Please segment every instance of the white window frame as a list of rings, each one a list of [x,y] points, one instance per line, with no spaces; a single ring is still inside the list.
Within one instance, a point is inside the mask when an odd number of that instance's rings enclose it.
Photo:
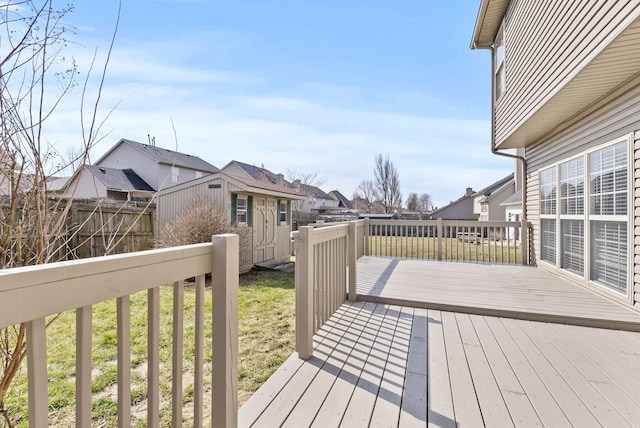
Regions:
[[[171,167],[171,182],[174,183],[179,183],[180,175],[180,168],[178,167]]]
[[[280,224],[287,224],[287,202],[282,200],[279,204],[279,214]]]
[[[555,214],[540,214],[540,228],[543,219],[551,219],[555,221],[556,229],[555,251],[556,255],[554,264],[540,258],[540,263],[554,268],[566,275],[580,278],[586,283],[602,291],[618,297],[624,297],[631,303],[633,294],[633,251],[634,247],[633,194],[633,134],[627,134],[603,144],[586,150],[578,155],[566,158],[538,171],[539,176],[545,171],[554,168],[556,172],[556,185]],[[591,189],[591,169],[590,165],[591,155],[597,152],[621,143],[626,143],[627,153],[627,215],[600,215],[592,214]],[[619,291],[610,286],[591,280],[592,260],[591,226],[594,221],[625,222],[627,227],[627,269],[626,292]],[[583,196],[584,203],[583,215],[561,215],[561,181],[560,166],[579,157],[583,158],[584,189]],[[561,220],[582,220],[584,233],[583,242],[584,259],[583,274],[579,275],[562,268],[562,233]],[[540,249],[542,252],[542,233],[540,233],[539,240]],[[539,199],[542,195],[541,189],[539,195]]]
[[[494,56],[493,60],[494,62],[494,100],[499,100],[506,90],[506,75],[505,66],[506,48],[505,41],[504,20],[500,26],[494,42],[494,50],[493,48]]]
[[[239,225],[247,225],[248,219],[248,197],[244,195],[238,195],[236,199],[236,223]],[[244,216],[244,220],[240,219]],[[242,204],[245,207],[241,207]]]

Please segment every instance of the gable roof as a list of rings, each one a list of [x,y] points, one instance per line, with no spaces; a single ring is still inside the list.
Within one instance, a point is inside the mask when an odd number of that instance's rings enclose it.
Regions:
[[[319,188],[315,186],[300,183],[297,179],[292,185],[297,188],[298,192],[302,193],[310,197],[314,197],[320,199],[334,199],[328,194],[323,191]]]
[[[95,163],[97,165],[120,145],[125,144],[144,154],[157,163],[207,172],[212,173],[218,172],[220,170],[213,165],[196,156],[167,149],[141,143],[132,140],[122,139],[116,144]]]
[[[158,197],[186,189],[218,179],[231,183],[243,192],[257,194],[265,195],[288,199],[304,200],[305,196],[300,194],[296,190],[286,186],[282,186],[267,182],[225,173],[221,171],[216,173],[211,174],[163,189],[158,192]]]
[[[514,173],[511,174],[503,178],[479,191],[473,194],[474,197],[483,196],[482,201],[485,202],[490,200],[492,196],[499,194],[502,190],[513,184],[514,184]]]
[[[251,178],[255,180],[266,181],[270,182],[274,184],[278,184],[279,180],[278,175],[263,167],[259,167],[245,163],[233,160],[223,167],[224,171],[229,165],[234,164],[242,170]]]
[[[293,188],[272,183],[267,181],[243,177],[233,175],[229,175],[229,177],[232,177],[243,183],[253,189],[260,189],[279,193],[284,194],[294,199],[303,199],[306,197],[301,194]]]
[[[155,190],[140,177],[131,169],[122,169],[108,168],[92,165],[84,165],[84,169],[91,173],[95,178],[107,188],[107,190],[127,192],[134,191],[154,192]],[[73,180],[70,180],[66,183],[68,184]]]
[[[329,195],[333,198],[339,201],[339,206],[341,206],[348,209],[353,209],[352,202],[341,193],[337,190],[333,190],[329,192]]]

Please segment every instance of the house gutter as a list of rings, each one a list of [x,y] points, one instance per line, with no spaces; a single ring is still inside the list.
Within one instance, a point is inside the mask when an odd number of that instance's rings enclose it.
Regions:
[[[527,211],[526,207],[527,201],[527,163],[525,157],[508,153],[499,152],[496,146],[495,135],[495,71],[494,50],[493,46],[483,47],[479,47],[474,40],[472,47],[474,49],[489,49],[491,52],[491,133],[491,150],[492,154],[510,158],[518,160],[521,164],[522,170],[521,176],[522,190],[522,216],[521,220],[522,242],[523,248],[525,245],[525,239],[529,237],[523,232],[526,230],[527,218]],[[523,251],[523,264],[528,264],[529,262],[528,257],[530,252],[526,251]]]

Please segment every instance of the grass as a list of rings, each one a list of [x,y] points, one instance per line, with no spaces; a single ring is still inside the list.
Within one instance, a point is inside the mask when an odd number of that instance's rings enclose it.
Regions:
[[[239,392],[245,397],[256,390],[294,351],[295,298],[293,273],[275,272],[257,272],[241,277],[239,291]],[[116,306],[114,300],[95,305],[93,309],[93,425],[117,426],[116,363]],[[62,314],[47,330],[48,369],[51,424],[59,426],[70,426],[75,423],[73,409],[75,401],[75,311]],[[132,409],[144,407],[146,400],[147,318],[147,292],[131,295]],[[161,287],[160,298],[161,335],[160,339],[161,381],[161,398],[170,401],[172,316],[173,294],[172,287]],[[193,371],[195,294],[193,286],[186,284],[184,299],[184,364],[185,378]],[[19,427],[28,427],[26,364],[12,387],[7,404]],[[183,404],[187,405],[193,400],[193,385],[186,385]],[[162,406],[161,421],[170,423],[170,403]],[[133,426],[144,426],[145,414],[137,416],[134,410]],[[210,343],[211,317],[207,316],[205,322],[206,342]],[[211,313],[211,292],[207,287],[205,313]],[[211,367],[211,347],[205,346],[205,365]],[[205,391],[210,387],[210,375],[205,375]]]

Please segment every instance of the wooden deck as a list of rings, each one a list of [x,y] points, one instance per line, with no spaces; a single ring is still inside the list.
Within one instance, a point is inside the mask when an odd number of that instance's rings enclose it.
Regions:
[[[239,411],[239,426],[280,427],[435,426],[441,427],[566,426],[582,427],[601,426],[640,426],[640,333],[446,310],[360,301],[344,304],[314,337],[314,358],[304,362],[293,354]],[[546,316],[546,309],[560,310],[562,306],[541,304],[570,292],[558,288],[535,268],[525,275],[510,271],[515,285],[527,278],[542,278],[541,288],[506,297],[493,296],[499,291],[485,291],[489,298],[469,289],[477,287],[479,277],[464,288],[472,302],[475,294],[480,301],[468,308],[495,305],[497,311],[516,313],[530,304],[537,308],[531,316]],[[401,278],[422,278],[419,264],[428,262],[396,263],[391,259],[385,268],[365,258],[359,263],[360,293],[367,288],[379,298],[392,291],[400,293]],[[436,304],[460,306],[460,298],[447,302],[448,286],[466,282],[464,269],[459,268],[445,281],[445,272],[435,273],[418,290],[428,293],[426,283],[441,287]],[[631,314],[626,314],[620,322],[627,326],[633,322]],[[391,294],[391,299],[410,299],[409,295]],[[590,299],[577,292],[576,297],[590,305]],[[581,318],[572,314],[570,322]]]
[[[523,319],[638,331],[640,330],[640,312],[613,301],[543,270],[532,266],[445,262],[369,257],[363,257],[358,262],[358,300],[369,301],[461,312],[510,317]]]

